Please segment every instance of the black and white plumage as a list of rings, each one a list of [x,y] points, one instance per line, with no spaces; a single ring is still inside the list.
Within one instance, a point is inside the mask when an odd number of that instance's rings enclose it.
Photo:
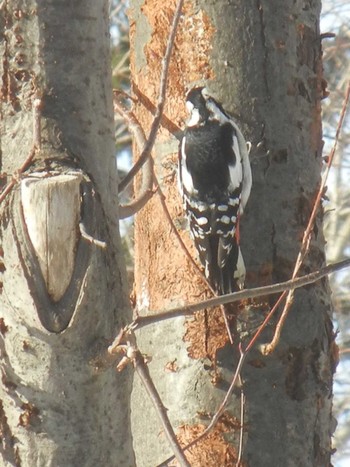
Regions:
[[[191,233],[207,278],[218,294],[230,293],[243,285],[245,274],[245,268],[239,245],[239,220],[250,194],[252,180],[247,143],[235,122],[209,94],[205,88],[199,87],[189,91],[186,98],[186,105],[190,115],[180,144],[179,157],[179,183],[189,223]]]

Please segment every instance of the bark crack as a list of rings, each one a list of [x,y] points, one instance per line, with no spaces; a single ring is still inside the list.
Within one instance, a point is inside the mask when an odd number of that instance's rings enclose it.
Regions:
[[[261,41],[264,53],[263,54],[263,77],[264,83],[266,90],[266,94],[269,100],[270,98],[270,91],[267,78],[268,62],[268,51],[266,42],[265,29],[265,23],[264,12],[262,2],[261,0],[257,0],[257,6],[259,14],[260,26],[260,31]]]

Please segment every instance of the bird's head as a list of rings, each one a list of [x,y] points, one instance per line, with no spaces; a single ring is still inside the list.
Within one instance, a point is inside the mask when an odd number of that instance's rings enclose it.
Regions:
[[[210,116],[210,112],[207,106],[207,101],[210,97],[205,87],[195,87],[188,92],[186,96],[186,107],[189,113],[190,113],[190,117],[187,123],[188,127],[198,126],[206,122]]]

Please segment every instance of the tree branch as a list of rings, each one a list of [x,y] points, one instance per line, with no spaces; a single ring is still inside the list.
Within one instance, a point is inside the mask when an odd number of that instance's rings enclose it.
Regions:
[[[128,204],[119,206],[119,219],[123,219],[133,215],[145,206],[145,205],[154,194],[153,187],[153,159],[149,156],[143,169],[142,184],[141,189],[135,198]],[[116,98],[114,101],[114,107],[127,123],[129,129],[135,139],[137,145],[140,149],[145,146],[146,142],[144,131],[132,111],[126,109]]]
[[[146,316],[138,316],[130,326],[135,330],[139,329],[152,324],[169,319],[172,319],[181,316],[190,316],[199,311],[208,308],[266,295],[276,294],[288,290],[299,288],[316,282],[326,276],[334,272],[341,270],[350,266],[350,257],[348,259],[329,265],[314,272],[285,282],[279,283],[273,285],[242,290],[234,293],[212,298],[207,300],[157,313],[150,314]]]
[[[240,380],[240,373],[244,362],[247,356],[249,349],[244,352],[240,351],[240,358],[233,378],[229,388],[226,393],[224,398],[217,411],[213,417],[210,423],[204,431],[195,439],[183,448],[184,451],[188,450],[208,435],[213,429],[219,420],[225,409],[228,403],[238,380]],[[167,458],[162,464],[160,464],[156,467],[166,467],[174,458],[174,456]],[[237,458],[239,459],[241,456],[241,445],[239,451]],[[243,437],[241,429],[240,435],[240,439]],[[241,397],[244,397],[243,392],[241,392]],[[241,408],[241,418],[242,416],[242,406]]]
[[[167,410],[164,406],[150,375],[148,367],[145,362],[143,357],[138,350],[134,362],[135,369],[143,384],[161,422],[167,438],[176,458],[181,465],[191,467],[184,454],[184,453],[179,444],[171,424],[167,415]]]
[[[299,278],[293,279],[283,283],[247,290],[224,296],[222,296],[227,298],[238,295],[242,298],[237,298],[238,301],[244,298],[251,298],[276,292],[272,290],[278,288],[277,293],[283,291],[282,287],[286,290],[294,289],[300,287],[313,283],[329,274],[350,266],[350,259],[349,259],[327,266],[318,271]],[[203,439],[216,425],[224,411],[229,401],[233,391],[240,377],[241,371],[248,355],[253,346],[276,310],[283,296],[282,293],[278,301],[265,318],[243,352],[240,343],[240,358],[237,365],[234,376],[222,402],[207,428],[193,441],[183,448],[184,452]],[[166,467],[174,457],[172,457],[156,467]],[[243,298],[241,294],[246,292],[247,294]],[[211,299],[206,302],[215,300]],[[265,291],[269,288],[269,292]],[[240,437],[243,435],[241,431]]]
[[[107,248],[107,243],[103,241],[96,239],[89,234],[88,233],[86,230],[85,226],[82,221],[79,223],[79,227],[80,233],[82,238],[91,244],[92,244],[100,248],[105,249]]]
[[[133,179],[138,172],[147,161],[147,164],[143,171],[143,175],[142,188],[134,200],[127,204],[120,206],[119,217],[121,219],[132,216],[142,208],[154,194],[153,187],[153,160],[151,157],[151,153],[160,124],[164,108],[166,95],[166,88],[171,54],[175,38],[177,27],[182,10],[183,0],[179,0],[174,16],[165,54],[162,63],[162,68],[158,101],[154,118],[147,141],[141,126],[132,112],[124,108],[116,99],[114,103],[116,109],[123,117],[126,121],[130,131],[135,138],[138,147],[141,151],[140,156],[132,168],[120,183],[117,191],[122,192]],[[115,95],[119,94],[115,90]]]
[[[144,145],[139,158],[135,164],[123,180],[119,183],[119,192],[123,191],[129,183],[130,183],[146,161],[150,156],[160,124],[164,108],[166,95],[166,91],[170,61],[178,24],[181,14],[183,4],[183,0],[179,0],[175,11],[165,54],[162,63],[162,70],[160,80],[160,85],[159,94],[156,111],[149,135]]]

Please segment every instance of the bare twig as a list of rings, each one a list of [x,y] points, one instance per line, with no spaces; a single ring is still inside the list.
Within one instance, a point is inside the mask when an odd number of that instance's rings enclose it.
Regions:
[[[298,273],[310,246],[311,235],[314,225],[317,213],[321,204],[321,202],[325,187],[332,164],[339,139],[350,97],[350,83],[349,81],[346,91],[341,113],[336,132],[335,140],[331,151],[328,157],[327,167],[317,194],[309,220],[309,221],[304,233],[301,248],[297,258],[292,277],[293,280]],[[273,352],[278,344],[283,327],[294,299],[294,289],[290,289],[288,293],[284,292],[283,299],[287,294],[286,302],[284,308],[277,324],[273,338],[270,343],[265,346],[264,351],[265,354],[269,354]]]
[[[350,257],[348,259],[329,265],[314,272],[285,282],[279,283],[273,285],[242,290],[234,293],[208,299],[197,303],[175,308],[165,311],[147,315],[148,316],[138,316],[131,325],[135,329],[139,329],[152,324],[169,319],[172,319],[181,316],[190,316],[197,312],[206,308],[215,307],[224,304],[231,303],[251,298],[279,293],[286,290],[296,289],[315,282],[332,273],[350,266]]]
[[[144,207],[145,205],[154,194],[153,187],[153,160],[150,156],[147,160],[143,170],[142,185],[140,190],[136,197],[128,204],[119,206],[119,218],[123,219],[131,216]],[[144,147],[146,143],[145,135],[141,126],[132,111],[126,109],[116,98],[114,102],[114,107],[127,123],[129,129],[135,139],[136,143],[139,148]]]
[[[265,328],[278,307],[278,305],[283,298],[283,294],[282,294],[276,304],[270,311],[243,352],[241,345],[239,343],[240,357],[234,375],[229,388],[225,395],[225,396],[217,411],[214,415],[210,423],[204,431],[193,441],[183,448],[185,451],[203,439],[216,425],[224,411],[231,397],[233,391],[237,384],[237,381],[240,381],[241,370],[250,351]],[[312,276],[316,277],[316,273],[319,276],[316,280],[310,281],[301,285],[299,287],[315,282],[330,273],[341,269],[350,266],[350,259],[330,265],[316,272],[284,283],[285,284],[289,283],[291,288],[297,288],[296,283],[311,277]],[[248,292],[258,291],[260,289],[259,293],[255,293],[254,297],[267,294],[268,293],[260,293],[262,289],[270,288],[276,286],[268,286],[252,289]],[[165,467],[173,458],[173,456],[157,467]],[[240,438],[243,437],[243,430],[240,433]],[[281,284],[275,284],[280,287],[283,283]],[[239,294],[242,292],[238,292],[235,294]]]
[[[217,411],[213,417],[210,423],[206,429],[192,444],[196,443],[210,432],[214,428],[218,421],[220,417],[223,413],[229,401],[233,391],[238,381],[240,382],[241,375],[241,371],[244,363],[250,351],[253,347],[258,338],[267,325],[277,308],[277,303],[270,311],[250,341],[245,350],[242,350],[241,344],[239,344],[240,358],[237,365],[235,373],[229,388],[224,398]],[[243,436],[243,432],[241,432],[241,436]],[[350,266],[350,259],[348,264]],[[186,450],[188,446],[183,449]],[[308,276],[304,276],[305,278]]]
[[[226,393],[224,398],[217,411],[213,417],[210,423],[207,427],[198,437],[183,448],[184,451],[188,450],[208,435],[216,425],[224,411],[229,401],[233,391],[237,383],[240,378],[240,373],[248,352],[242,352],[233,378],[229,388]],[[168,463],[172,461],[175,458],[172,456],[165,461],[156,467],[164,467],[168,465]]]
[[[123,56],[116,65],[112,71],[112,74],[114,77],[120,75],[123,68],[130,56],[130,50],[127,50]],[[128,69],[128,67],[124,67],[127,69]]]
[[[281,301],[284,295],[282,294],[276,304],[270,311],[250,341],[245,350],[242,350],[241,344],[239,344],[240,357],[232,380],[229,388],[224,398],[217,411],[214,415],[210,423],[200,436],[183,448],[185,451],[203,439],[216,425],[224,411],[231,397],[233,391],[240,379],[241,371],[248,355],[250,351],[265,328],[278,307],[278,305]],[[332,267],[340,267],[342,262],[342,267],[350,266],[350,259],[328,266],[322,270],[317,272],[319,274],[326,269]],[[317,273],[313,273],[294,280],[292,287],[296,289],[295,281],[299,281]],[[173,456],[157,467],[165,467],[173,458]],[[274,286],[269,286],[256,289],[251,289],[252,293],[254,290],[270,288]],[[256,297],[260,295],[266,295],[261,293],[253,295]],[[240,438],[243,437],[243,431],[240,431]],[[318,280],[324,276],[317,278]],[[293,282],[291,279],[289,283]],[[335,269],[333,272],[339,269]],[[243,430],[242,426],[240,430]],[[242,414],[241,419],[242,421]]]
[[[350,258],[349,259],[327,266],[313,273],[282,283],[269,286],[245,290],[224,296],[207,300],[196,304],[185,307],[174,309],[167,312],[137,318],[132,325],[133,329],[140,328],[152,323],[166,319],[186,315],[190,315],[204,308],[218,305],[218,300],[225,299],[225,303],[276,293],[286,290],[298,288],[315,282],[329,274],[350,266]],[[243,352],[240,346],[240,357],[232,380],[229,388],[223,400],[208,426],[200,436],[183,448],[185,451],[200,441],[214,428],[224,411],[229,401],[233,391],[240,377],[241,371],[248,354],[267,325],[277,308],[278,302],[270,311],[259,328],[256,332]],[[174,457],[168,459],[157,467],[165,467]],[[242,430],[239,437],[243,436]],[[281,302],[282,296],[279,299]],[[242,425],[243,420],[241,416]]]
[[[183,4],[183,0],[179,0],[176,7],[167,44],[166,52],[162,61],[162,68],[160,80],[160,87],[156,111],[149,135],[138,160],[123,180],[119,183],[119,192],[123,191],[126,187],[133,179],[145,162],[150,156],[160,124],[165,104],[166,91],[170,61],[178,24],[180,17]]]
[[[240,467],[241,459],[242,459],[243,447],[244,425],[244,417],[245,401],[245,397],[243,389],[243,384],[241,376],[239,376],[239,384],[241,388],[240,401],[240,430],[239,443],[239,447],[237,456],[236,467]]]
[[[142,209],[152,197],[154,195],[154,191],[151,189],[146,189],[139,193],[138,192],[138,196],[129,203],[119,206],[119,220],[125,219],[132,216]]]
[[[80,235],[81,233],[82,238],[89,242],[90,243],[103,249],[105,249],[107,246],[106,242],[99,240],[96,239],[89,234],[87,232],[83,223],[81,221],[79,224]]]
[[[190,466],[190,465],[185,456],[183,451],[180,446],[167,415],[167,410],[164,406],[156,388],[149,373],[149,370],[140,352],[138,351],[135,357],[134,363],[135,369],[151,400],[156,410],[156,412],[161,422],[170,445],[178,462],[183,466]]]
[[[125,2],[121,1],[120,1],[114,9],[110,13],[110,17],[116,16],[123,8],[126,8]]]

